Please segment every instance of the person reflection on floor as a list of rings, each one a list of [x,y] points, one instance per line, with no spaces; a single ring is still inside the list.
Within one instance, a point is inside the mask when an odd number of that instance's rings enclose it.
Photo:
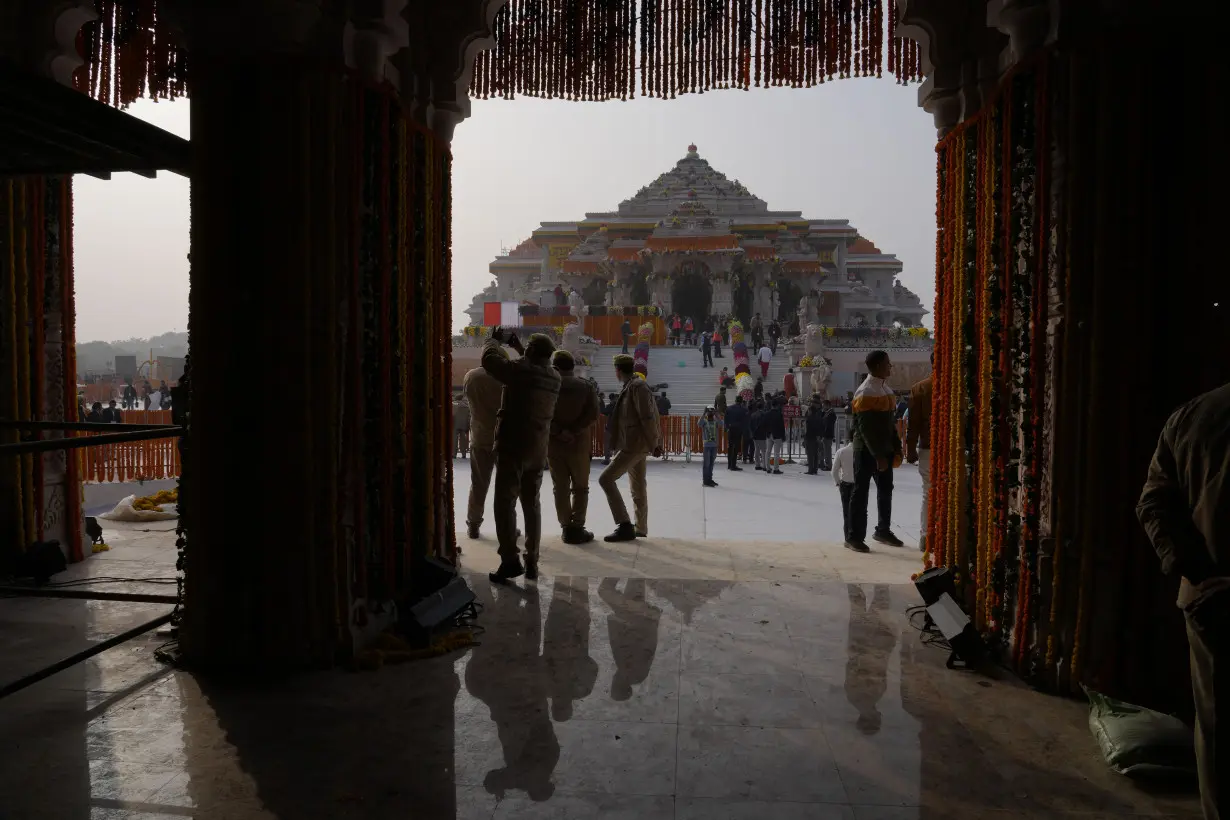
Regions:
[[[870,609],[863,586],[850,583],[847,588],[850,606],[845,692],[848,700],[860,713],[855,725],[863,734],[872,735],[880,731],[881,715],[877,707],[887,689],[887,669],[890,657],[896,645],[898,635],[889,624],[890,593],[888,585],[874,585]]]
[[[541,629],[541,609],[537,587],[490,587],[481,584],[476,589],[490,590],[493,599],[487,608],[489,620],[486,638],[474,647],[465,672],[467,690],[487,705],[496,726],[504,757],[504,767],[488,771],[483,784],[488,792],[500,799],[510,790],[523,790],[532,801],[548,801],[556,790],[551,778],[560,756],[560,747],[548,712],[546,678],[539,652]]]
[[[551,716],[554,721],[563,722],[573,718],[573,704],[591,694],[597,678],[598,664],[589,656],[589,639],[590,619],[588,588],[588,579],[583,577],[557,577],[545,625],[542,655],[546,692],[551,701]]]
[[[658,627],[662,610],[646,601],[646,581],[642,579],[628,579],[622,592],[617,587],[618,579],[608,578],[601,582],[598,595],[612,610],[608,620],[609,637],[616,666],[611,685],[611,698],[616,701],[626,701],[631,698],[634,686],[645,681],[653,664],[658,642]]]

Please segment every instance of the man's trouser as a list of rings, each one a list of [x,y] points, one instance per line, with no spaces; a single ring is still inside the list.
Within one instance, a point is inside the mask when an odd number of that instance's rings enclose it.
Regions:
[[[703,347],[702,350],[703,359],[702,366],[713,366],[713,361],[710,347]]]
[[[629,352],[628,344],[629,336],[625,334],[623,337],[621,353],[624,354],[628,354]]]
[[[922,498],[920,522],[921,527],[919,543],[921,551],[926,551],[926,544],[929,525],[930,460],[929,455],[929,449],[919,449],[918,454],[918,468],[922,485]]]
[[[891,518],[893,479],[893,470],[891,465],[883,471],[878,470],[875,457],[866,449],[859,449],[854,452],[854,487],[850,507],[850,541],[865,541],[867,530],[870,485],[874,479],[877,492],[877,504],[878,520],[875,532],[886,533],[891,531]]]
[[[702,478],[703,482],[707,484],[713,482],[713,472],[717,454],[717,442],[703,444],[703,457]]]
[[[821,470],[828,471],[832,469],[833,441],[831,438],[821,438],[819,441],[819,466]]]
[[[764,470],[768,469],[767,465],[768,455],[768,439],[754,439],[755,458],[755,465]]]
[[[742,432],[736,430],[728,430],[728,469],[734,469],[737,465],[743,450]]]
[[[746,463],[752,463],[755,455],[755,447],[754,440],[749,433],[745,433],[743,439],[743,457]]]
[[[783,461],[783,448],[784,440],[776,437],[769,440],[769,459],[765,469],[779,469]]]
[[[631,522],[626,506],[616,483],[625,473],[629,477],[631,493],[636,515],[635,528],[638,533],[648,534],[648,508],[646,478],[646,462],[649,454],[644,452],[634,453],[626,451],[620,451],[602,473],[599,479],[599,483],[605,493],[616,525]]]
[[[543,470],[543,465],[518,454],[507,454],[497,451],[494,499],[494,515],[499,546],[498,551],[502,560],[513,560],[518,558],[516,505],[520,499],[525,522],[525,551],[527,559],[534,561],[538,559],[541,529],[539,497]]]
[[[583,527],[586,522],[591,464],[591,445],[589,431],[587,430],[572,443],[552,443],[549,449],[548,464],[553,484],[556,513],[561,527]]]
[[[468,500],[466,524],[471,528],[478,528],[482,524],[487,495],[491,480],[496,458],[494,449],[476,446],[471,449],[470,460],[471,483]]]
[[[770,363],[766,362],[761,362],[760,365],[762,375],[762,379],[767,377]]]
[[[850,535],[851,503],[855,483],[842,481],[839,485],[839,490],[841,501],[843,517],[843,532],[845,540],[848,542],[853,540]]]
[[[1230,817],[1230,804],[1227,800],[1230,788],[1230,719],[1224,719],[1219,710],[1230,710],[1230,590],[1211,594],[1186,610],[1196,717],[1195,742],[1202,808],[1206,820]]]
[[[469,448],[469,428],[461,428],[456,431],[456,449],[464,458],[468,454]]]
[[[819,460],[819,446],[817,438],[804,438],[804,444],[806,455],[807,472],[810,474],[818,472]]]

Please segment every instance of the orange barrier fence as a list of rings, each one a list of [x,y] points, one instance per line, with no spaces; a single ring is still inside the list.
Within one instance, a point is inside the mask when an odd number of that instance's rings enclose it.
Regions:
[[[689,452],[699,454],[703,452],[703,444],[699,427],[699,416],[663,416],[659,420],[661,428],[663,448],[666,453],[680,454]],[[599,458],[604,454],[607,417],[601,415],[592,429],[592,455]],[[718,446],[720,452],[725,452],[727,445],[727,436],[725,426],[720,426],[718,432]]]
[[[74,452],[79,461],[83,481],[87,483],[116,482],[176,478],[180,475],[180,457],[177,438],[170,438],[118,443],[80,449]],[[124,423],[172,424],[171,411],[134,411],[124,411],[123,418]],[[89,436],[93,433],[76,433],[77,436]]]

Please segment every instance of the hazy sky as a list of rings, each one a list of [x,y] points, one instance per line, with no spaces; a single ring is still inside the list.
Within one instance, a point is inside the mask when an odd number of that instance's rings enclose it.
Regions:
[[[935,133],[929,116],[916,106],[916,87],[898,87],[890,79],[841,80],[815,88],[712,92],[666,100],[584,103],[529,99],[475,101],[471,117],[458,126],[454,138],[453,284],[455,325],[462,326],[471,297],[489,282],[488,264],[502,249],[520,243],[541,221],[581,219],[586,211],[614,210],[618,203],[673,166],[692,141],[712,165],[778,210],[801,210],[806,218],[845,218],[887,253],[896,253],[904,265],[903,279],[930,309],[934,296]],[[160,174],[156,181],[121,173],[109,181],[76,177],[76,253],[78,340],[117,339],[187,329],[189,182],[173,174]],[[188,102],[134,104],[130,113],[188,137]]]

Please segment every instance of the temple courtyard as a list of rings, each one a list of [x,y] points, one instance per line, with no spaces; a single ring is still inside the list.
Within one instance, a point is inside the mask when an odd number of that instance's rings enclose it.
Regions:
[[[829,476],[809,477],[790,464],[782,477],[717,468],[718,489],[701,488],[699,461],[651,464],[650,537],[630,544],[565,547],[554,519],[549,478],[543,486],[544,539],[541,580],[494,588],[484,575],[496,562],[489,506],[482,540],[463,540],[463,569],[482,606],[473,647],[368,672],[321,671],[279,681],[213,681],[165,666],[153,654],[168,639],[151,632],[0,701],[0,728],[9,750],[0,773],[0,818],[209,818],[215,820],[270,818],[532,818],[640,820],[911,820],[915,818],[1198,817],[1193,796],[1147,792],[1104,767],[1088,729],[1084,703],[1036,693],[1006,673],[985,675],[945,669],[946,651],[924,642],[906,612],[920,602],[909,578],[918,568],[918,474],[909,466],[898,471],[894,525],[908,547],[857,555],[842,548],[837,493]],[[8,682],[168,610],[161,604],[0,598],[1,682]],[[175,565],[173,522],[105,526],[110,548],[56,578],[131,578],[124,584],[93,587],[167,594]],[[601,535],[614,525],[595,483],[589,525]],[[457,527],[463,532],[468,465],[457,461]],[[90,490],[95,507],[122,490],[113,487]]]

